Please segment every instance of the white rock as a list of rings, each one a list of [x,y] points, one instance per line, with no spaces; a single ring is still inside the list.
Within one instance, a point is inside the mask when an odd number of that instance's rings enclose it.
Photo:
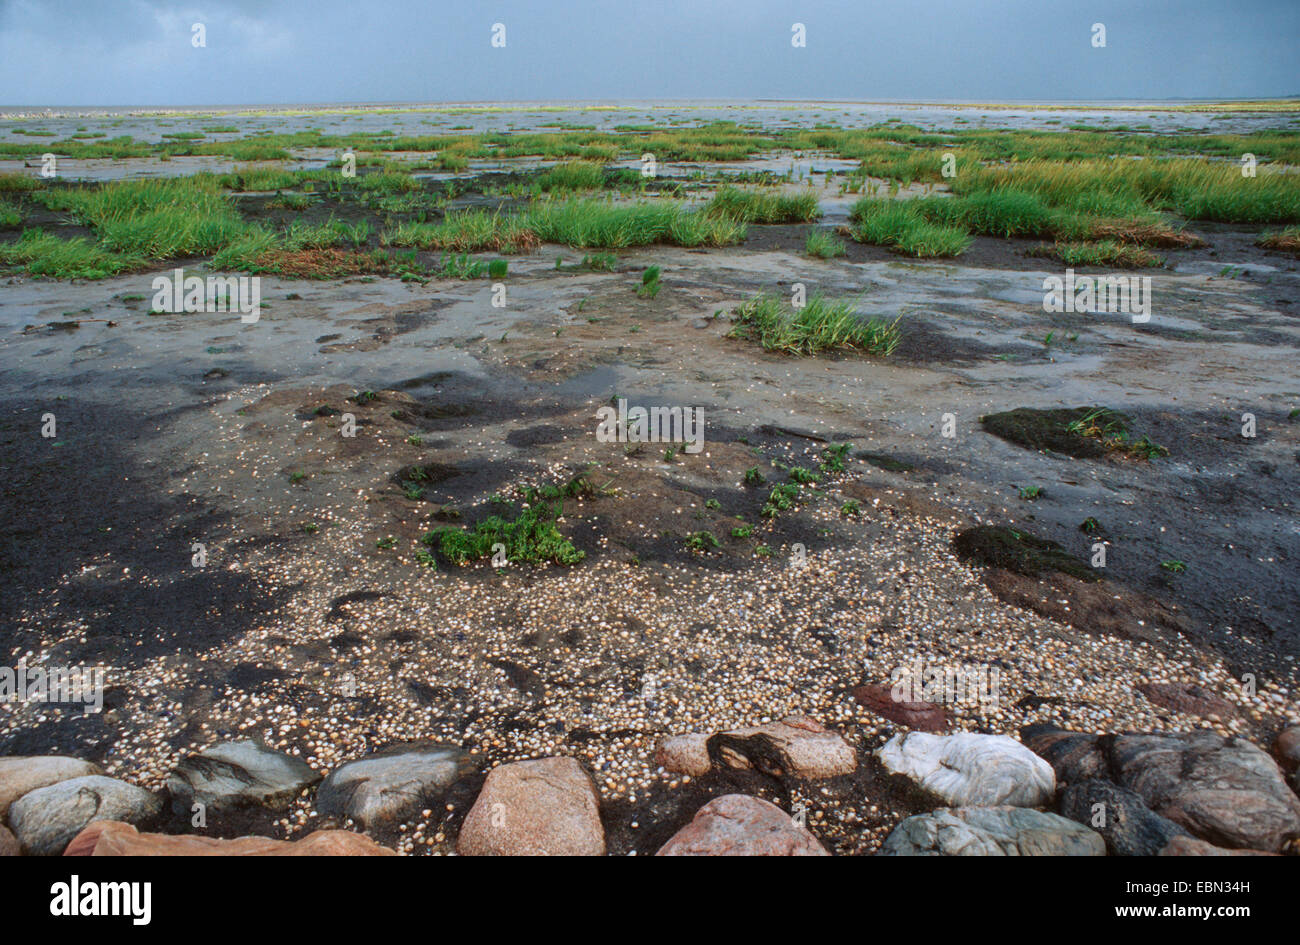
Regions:
[[[1014,739],[1004,735],[961,733],[945,736],[919,732],[910,732],[893,738],[876,753],[889,772],[907,776],[951,805],[959,807],[990,807],[1002,805],[1036,807],[1050,804],[1055,794],[1055,775],[1051,765]]]

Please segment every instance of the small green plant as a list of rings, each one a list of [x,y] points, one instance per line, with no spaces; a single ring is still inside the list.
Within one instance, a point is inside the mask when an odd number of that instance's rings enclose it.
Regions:
[[[652,299],[656,297],[660,288],[660,267],[656,266],[650,266],[643,273],[640,287],[637,294],[641,297]]]
[[[422,437],[418,434],[412,434],[407,437],[406,441],[409,445],[418,446],[422,446]]]
[[[774,518],[782,511],[786,511],[793,507],[799,495],[799,487],[791,483],[782,483],[773,487],[766,502],[760,511],[762,517]]]
[[[1098,520],[1094,517],[1089,516],[1080,523],[1079,529],[1087,534],[1095,534],[1100,532],[1102,526]]]
[[[858,349],[883,357],[892,353],[902,337],[896,321],[886,322],[878,318],[863,319],[858,316],[855,302],[850,300],[830,301],[818,294],[810,298],[802,308],[787,310],[782,301],[771,295],[759,295],[735,309],[737,322],[729,335],[756,340],[765,350],[795,355],[812,355],[823,351],[841,348]]]
[[[452,278],[464,280],[481,278],[488,268],[480,261],[471,259],[468,254],[452,254],[442,256],[440,273],[441,278]]]
[[[685,543],[692,551],[700,552],[704,552],[721,547],[721,543],[710,531],[697,531],[686,536]]]
[[[772,549],[766,544],[760,544],[754,548],[754,554],[763,557],[771,557],[772,553]]]
[[[314,522],[307,522],[302,524],[301,528],[304,533],[313,534],[319,531],[319,525]]]
[[[507,559],[516,562],[538,563],[549,561],[564,565],[576,564],[585,558],[585,553],[579,550],[559,532],[557,521],[562,510],[561,503],[535,500],[511,521],[494,514],[468,530],[451,527],[435,528],[423,535],[420,542],[432,548],[453,564],[462,565],[469,561],[492,556],[494,544],[504,545]]]
[[[817,484],[820,480],[818,476],[810,470],[802,467],[792,467],[789,471],[790,478],[795,482],[804,485],[812,485]]]
[[[721,508],[721,503],[716,499],[710,498],[705,501],[704,505],[706,509],[717,510]]]
[[[1027,486],[1019,488],[1019,496],[1022,500],[1029,501],[1037,500],[1043,493],[1041,487],[1037,486]]]
[[[617,262],[617,256],[612,253],[599,253],[597,254],[584,255],[580,265],[583,268],[596,271],[614,272]]]
[[[295,471],[290,474],[289,481],[292,483],[298,483],[308,479],[308,474],[303,471]]]
[[[488,272],[491,279],[501,279],[506,277],[508,270],[508,260],[500,259],[491,260],[488,266]]]
[[[766,480],[757,466],[749,468],[745,471],[743,479],[744,483],[749,486],[756,486],[761,484]]]
[[[436,569],[437,565],[436,555],[424,548],[416,549],[415,558],[418,563],[426,567],[430,567]]]
[[[860,501],[855,499],[849,499],[844,502],[840,510],[842,515],[848,517],[857,517],[861,512],[862,507]]]
[[[395,536],[386,536],[377,540],[375,544],[376,549],[381,550],[386,550],[395,547],[397,540]]]
[[[844,459],[853,444],[847,443],[829,446],[823,453],[823,458],[819,468],[825,474],[836,474],[843,473],[847,470]]]
[[[1181,574],[1187,570],[1187,566],[1183,561],[1175,559],[1162,560],[1159,566],[1170,573]]]
[[[753,533],[753,526],[747,523],[733,527],[730,533],[733,538],[742,539],[750,537]]]
[[[825,259],[840,257],[847,254],[846,244],[840,239],[826,230],[815,230],[806,238],[805,249],[810,255]]]

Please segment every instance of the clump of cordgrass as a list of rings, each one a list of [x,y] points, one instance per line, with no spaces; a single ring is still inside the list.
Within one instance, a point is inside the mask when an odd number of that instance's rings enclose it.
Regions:
[[[558,191],[581,191],[600,190],[604,185],[605,179],[603,166],[597,162],[579,160],[562,163],[547,170],[538,176],[537,182],[543,192]]]
[[[850,442],[830,446],[824,450],[820,468],[823,473],[830,475],[843,473],[847,471],[847,467],[844,461],[845,457],[852,446]]]
[[[0,193],[23,193],[39,189],[44,185],[40,179],[21,174],[0,174]]]
[[[400,171],[385,170],[358,176],[352,180],[354,185],[359,191],[378,194],[392,195],[416,191],[421,189],[420,181],[408,174]]]
[[[296,173],[273,167],[240,167],[229,173],[218,175],[218,181],[222,187],[230,190],[245,192],[276,191],[298,187],[303,182]]]
[[[144,262],[136,256],[109,251],[81,237],[66,240],[38,230],[25,230],[18,241],[0,245],[0,265],[21,265],[29,275],[63,279],[100,279],[141,268]]]
[[[998,237],[1051,236],[1068,227],[1062,215],[1033,193],[1005,189],[944,198],[936,197],[911,201],[912,207],[921,217],[933,223]],[[865,203],[860,200],[854,209]]]
[[[1162,257],[1139,246],[1111,240],[1102,240],[1094,242],[1071,242],[1057,243],[1051,246],[1041,246],[1030,250],[1030,255],[1054,257],[1069,266],[1112,266],[1124,268],[1147,268],[1164,266],[1165,261]]]
[[[586,249],[614,249],[663,243],[688,247],[729,245],[743,240],[746,231],[745,224],[727,217],[714,217],[687,210],[682,203],[669,201],[617,204],[607,200],[574,198],[563,202],[549,202],[536,206],[524,215],[523,223],[540,241],[559,243]]]
[[[834,349],[852,349],[887,357],[897,346],[900,336],[897,321],[887,322],[877,318],[863,319],[857,314],[854,302],[849,300],[831,301],[817,293],[798,309],[785,306],[778,298],[770,295],[757,296],[736,309],[737,323],[730,336],[755,339],[766,350],[798,355],[811,355]]]
[[[114,182],[90,188],[64,189],[46,192],[42,197],[50,209],[67,211],[80,221],[92,227],[103,249],[158,259],[164,259],[217,252],[247,235],[253,227],[238,214],[213,175],[200,174],[185,178]]]
[[[844,242],[833,234],[825,230],[815,230],[808,235],[805,244],[805,250],[811,255],[825,259],[846,256],[847,248]]]
[[[909,201],[865,198],[854,204],[850,216],[852,222],[851,235],[858,242],[885,246],[896,252],[923,258],[958,256],[968,248],[972,240],[964,230],[958,227],[929,222]]]
[[[404,222],[384,236],[385,242],[394,246],[465,253],[486,251],[519,252],[534,248],[541,242],[536,235],[519,217],[477,210],[468,210],[450,213],[439,223]]]
[[[711,216],[724,216],[747,223],[773,224],[810,222],[820,215],[816,195],[811,191],[797,194],[773,193],[727,186],[719,190],[705,207],[704,212]]]
[[[1289,253],[1300,257],[1300,226],[1286,227],[1279,231],[1273,231],[1262,234],[1257,238],[1256,243],[1260,247]]]

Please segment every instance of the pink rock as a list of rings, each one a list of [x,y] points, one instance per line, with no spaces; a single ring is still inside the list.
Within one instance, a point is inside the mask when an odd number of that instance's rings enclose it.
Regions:
[[[656,763],[670,771],[698,777],[707,773],[711,767],[707,750],[708,734],[692,733],[668,738],[659,745],[656,754]]]
[[[806,779],[824,778],[852,773],[857,767],[856,751],[838,734],[828,730],[814,720],[803,716],[790,716],[779,722],[722,733],[724,737],[721,758],[730,767],[744,770],[753,766],[745,754],[750,750],[760,751],[765,758],[770,755],[769,747],[784,759],[790,769],[778,772]],[[712,736],[696,733],[669,738],[659,745],[656,762],[668,770],[698,777],[708,772],[711,768],[707,745]]]
[[[1157,683],[1141,683],[1135,688],[1153,703],[1178,713],[1208,718],[1230,719],[1238,716],[1239,712],[1236,706],[1220,696],[1200,685],[1185,682]]]
[[[830,855],[807,829],[794,823],[791,817],[775,805],[754,796],[733,794],[715,798],[700,809],[691,822],[676,833],[658,852],[657,856],[826,856]]]
[[[1245,849],[1228,849],[1216,846],[1202,840],[1188,836],[1175,837],[1159,852],[1158,856],[1274,856],[1279,855],[1265,851]]]
[[[605,854],[605,838],[599,814],[599,796],[584,769],[574,758],[556,757],[505,764],[491,771],[475,803],[464,821],[457,843],[457,853],[470,856],[526,856],[545,855],[600,856]]]
[[[193,835],[172,835],[138,832],[134,825],[113,821],[95,821],[82,830],[68,845],[63,856],[393,856],[395,852],[379,845],[364,835],[341,830],[321,830],[295,841],[283,841],[260,837],[224,839]]]
[[[916,730],[934,733],[947,732],[950,726],[950,715],[942,705],[921,701],[903,701],[894,699],[891,687],[878,684],[864,684],[849,691],[859,703],[873,712],[889,720]]]

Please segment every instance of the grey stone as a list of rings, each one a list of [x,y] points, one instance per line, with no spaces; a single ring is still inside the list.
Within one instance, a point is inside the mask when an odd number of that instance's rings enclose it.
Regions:
[[[253,740],[241,740],[219,744],[181,761],[168,779],[168,787],[173,799],[173,810],[179,814],[188,814],[196,803],[204,805],[208,811],[217,812],[252,806],[262,806],[276,810],[284,810],[303,789],[320,780],[321,776],[300,759],[271,749]]]
[[[904,819],[891,833],[882,846],[880,854],[890,856],[1105,856],[1105,842],[1098,833],[1073,821],[1057,815],[1014,806],[944,809]]]
[[[396,746],[372,756],[346,763],[330,772],[317,791],[316,803],[318,812],[324,816],[349,817],[365,829],[378,825],[396,822],[440,803],[447,789],[469,770],[468,755],[456,746],[423,746],[416,748]]]
[[[4,820],[10,805],[25,794],[38,788],[46,787],[64,780],[103,773],[99,766],[79,759],[61,756],[17,756],[0,758],[0,821]]]
[[[9,814],[10,824],[25,852],[32,855],[59,855],[79,832],[93,820],[111,820],[137,824],[148,822],[162,811],[162,799],[145,789],[116,779],[96,775],[70,779],[29,792],[11,805]]]

